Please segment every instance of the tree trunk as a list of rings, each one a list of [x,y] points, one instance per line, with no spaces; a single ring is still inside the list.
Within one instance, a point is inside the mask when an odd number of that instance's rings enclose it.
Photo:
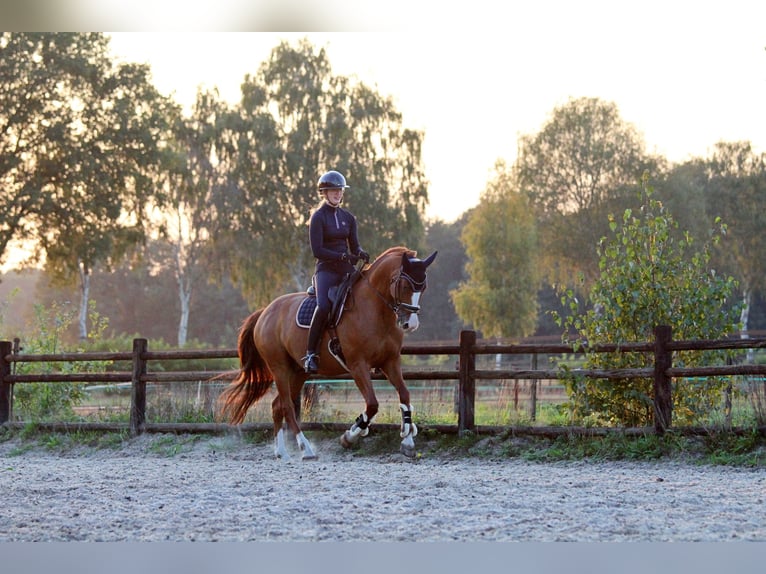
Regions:
[[[176,247],[176,277],[179,291],[180,310],[181,310],[178,327],[178,338],[177,343],[179,347],[184,347],[187,341],[188,333],[188,325],[190,313],[190,303],[193,282],[192,275],[192,268],[193,264],[188,261],[183,261],[180,239]]]
[[[80,293],[81,297],[80,301],[79,318],[79,337],[82,341],[87,340],[88,336],[87,326],[87,322],[89,302],[90,278],[90,274],[88,268],[81,261],[79,266],[80,280]]]
[[[184,347],[186,343],[188,335],[188,324],[190,312],[191,287],[184,288],[182,282],[179,280],[179,295],[181,307],[181,311],[178,330],[178,347]]]
[[[743,305],[740,317],[741,326],[741,338],[745,339],[749,338],[748,329],[749,315],[752,299],[752,291],[749,287],[745,287],[743,295]],[[747,349],[746,356],[746,363],[752,363],[754,359],[754,349]]]

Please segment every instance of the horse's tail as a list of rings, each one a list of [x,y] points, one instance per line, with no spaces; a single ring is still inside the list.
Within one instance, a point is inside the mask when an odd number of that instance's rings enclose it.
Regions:
[[[268,392],[273,381],[273,376],[256,347],[253,336],[253,329],[263,310],[259,309],[250,315],[243,323],[240,329],[238,339],[238,353],[240,361],[240,371],[230,385],[224,389],[218,399],[220,418],[228,419],[231,424],[240,424],[244,419],[248,409]]]

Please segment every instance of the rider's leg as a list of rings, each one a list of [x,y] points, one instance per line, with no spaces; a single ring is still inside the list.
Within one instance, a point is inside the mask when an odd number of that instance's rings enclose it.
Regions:
[[[308,337],[307,351],[304,361],[304,370],[308,373],[316,373],[318,370],[318,350],[331,309],[332,304],[328,295],[330,287],[337,284],[338,278],[336,274],[328,271],[320,271],[315,274],[317,306],[313,315]]]
[[[318,370],[318,347],[324,331],[327,320],[327,312],[322,310],[318,305],[313,314],[308,337],[307,352],[304,361],[304,370],[308,373],[316,373]]]

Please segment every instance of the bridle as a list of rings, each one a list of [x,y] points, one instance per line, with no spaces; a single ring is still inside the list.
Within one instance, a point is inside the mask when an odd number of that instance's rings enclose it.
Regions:
[[[400,267],[397,271],[392,274],[389,285],[390,300],[374,286],[370,283],[368,278],[364,273],[362,276],[364,280],[381,300],[393,311],[397,318],[400,325],[406,322],[406,318],[412,314],[418,314],[421,308],[417,305],[406,303],[401,300],[402,296],[403,282],[407,282],[414,293],[422,293],[427,288],[427,277],[421,281],[417,281]]]
[[[402,281],[407,281],[414,293],[422,293],[427,288],[427,278],[424,277],[423,281],[418,282],[408,274],[404,272],[401,266],[398,271],[393,274],[390,281],[390,292],[394,301],[392,308],[399,316],[399,309],[402,308],[409,313],[419,313],[420,309],[420,305],[414,305],[402,302],[401,299]]]

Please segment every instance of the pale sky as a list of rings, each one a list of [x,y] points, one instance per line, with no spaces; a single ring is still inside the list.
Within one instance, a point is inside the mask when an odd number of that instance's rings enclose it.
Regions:
[[[6,28],[113,32],[112,53],[117,59],[150,64],[156,86],[185,106],[192,104],[198,87],[217,87],[223,99],[235,103],[245,74],[254,73],[282,39],[294,42],[306,36],[315,46],[326,48],[334,73],[357,78],[393,100],[407,127],[425,131],[423,158],[430,185],[428,216],[451,221],[477,204],[498,158],[513,163],[519,135],[538,133],[554,109],[571,98],[595,97],[616,103],[623,120],[632,123],[644,137],[648,150],[676,162],[707,155],[717,141],[751,141],[757,153],[766,151],[766,4],[763,0],[547,0],[523,1],[472,0],[464,3],[409,0],[133,0],[55,0],[43,11],[0,8]],[[316,30],[312,32],[279,33],[275,30]]]
[[[452,16],[450,28],[418,31],[412,23],[392,32],[335,33],[205,32],[166,31],[112,34],[112,54],[119,59],[150,64],[156,86],[184,106],[192,104],[198,87],[217,87],[222,98],[233,103],[239,99],[239,87],[246,73],[253,73],[282,39],[294,42],[306,36],[315,46],[326,48],[334,74],[354,77],[392,98],[406,127],[425,130],[423,160],[430,184],[428,216],[450,221],[477,204],[497,159],[514,160],[519,135],[539,132],[555,107],[574,97],[596,97],[616,103],[623,119],[635,125],[644,138],[648,149],[676,162],[708,154],[715,142],[747,140],[759,151],[766,151],[766,2],[651,2],[588,2],[542,1],[506,9],[482,31],[474,19],[460,32],[459,13]]]

